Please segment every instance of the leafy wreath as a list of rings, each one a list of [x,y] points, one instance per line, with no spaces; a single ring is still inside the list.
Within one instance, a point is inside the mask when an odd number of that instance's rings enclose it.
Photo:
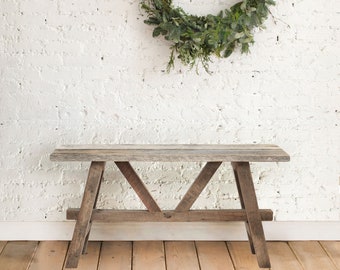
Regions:
[[[166,40],[171,42],[170,50],[171,50],[169,61],[167,67],[168,72],[174,67],[175,55],[183,64],[188,65],[192,68],[197,62],[201,62],[206,71],[209,72],[209,62],[211,62],[210,56],[215,55],[218,57],[226,57],[230,56],[236,47],[240,45],[242,54],[249,52],[249,45],[254,43],[252,31],[254,27],[261,27],[269,12],[269,6],[275,4],[273,0],[244,0],[234,5],[230,8],[219,12],[216,16],[210,14],[206,16],[199,16],[188,14],[180,7],[174,7],[171,0],[142,0],[141,5],[142,9],[146,12],[148,18],[144,21],[146,24],[155,26],[153,33],[153,37],[157,37],[162,34]]]

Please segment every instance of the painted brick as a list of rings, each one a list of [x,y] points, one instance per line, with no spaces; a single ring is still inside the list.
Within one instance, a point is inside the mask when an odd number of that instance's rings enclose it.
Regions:
[[[64,221],[67,207],[77,207],[80,203],[89,163],[52,163],[48,156],[58,144],[123,143],[275,143],[283,147],[291,156],[291,162],[278,164],[252,164],[253,176],[260,206],[274,210],[276,220],[339,220],[340,133],[339,50],[339,1],[277,1],[264,30],[256,30],[255,41],[248,56],[237,52],[227,59],[213,59],[210,65],[213,75],[206,74],[201,68],[190,70],[178,63],[169,75],[165,71],[169,50],[167,41],[152,38],[152,28],[144,24],[138,0],[120,1],[95,0],[75,1],[58,0],[42,1],[0,0],[0,175],[0,221]],[[203,164],[190,163],[137,163],[133,164],[160,205],[166,209],[173,209],[197,175]],[[231,166],[224,164],[195,204],[193,208],[239,208],[239,203]],[[113,164],[108,162],[98,206],[109,208],[145,208]],[[216,0],[208,4],[204,1],[174,0],[175,4],[190,12],[198,14],[214,13],[236,2]]]

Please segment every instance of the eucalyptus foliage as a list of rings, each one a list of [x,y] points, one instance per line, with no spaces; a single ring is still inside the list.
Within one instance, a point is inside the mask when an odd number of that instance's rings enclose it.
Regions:
[[[254,41],[252,31],[254,27],[261,27],[269,12],[268,6],[274,5],[274,0],[244,0],[234,5],[229,9],[221,11],[216,15],[199,16],[188,14],[180,7],[174,7],[171,0],[142,0],[141,5],[142,9],[146,12],[148,18],[144,22],[155,27],[153,31],[153,37],[157,37],[161,35],[171,43],[170,49],[171,49],[170,57],[167,68],[168,71],[174,67],[175,55],[184,64],[193,67],[197,62],[201,62],[207,73],[211,55],[215,55],[218,57],[226,57],[230,56],[236,47],[240,46],[242,54],[249,52],[249,47]]]

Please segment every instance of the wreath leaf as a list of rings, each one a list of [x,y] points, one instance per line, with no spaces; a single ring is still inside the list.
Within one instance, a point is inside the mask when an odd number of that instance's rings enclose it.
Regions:
[[[233,5],[230,9],[222,10],[215,16],[210,14],[206,16],[200,16],[188,14],[180,7],[174,7],[171,0],[142,0],[141,7],[148,16],[144,23],[155,26],[152,36],[156,37],[163,35],[166,40],[170,41],[170,56],[167,68],[168,73],[174,66],[175,59],[178,58],[182,63],[191,67],[200,63],[209,74],[209,62],[211,62],[211,54],[220,57],[229,57],[234,51],[236,47],[240,47],[242,53],[248,53],[250,45],[254,43],[252,30],[257,27],[262,27],[264,20],[268,17],[269,11],[269,6],[276,3],[272,0],[244,0]]]

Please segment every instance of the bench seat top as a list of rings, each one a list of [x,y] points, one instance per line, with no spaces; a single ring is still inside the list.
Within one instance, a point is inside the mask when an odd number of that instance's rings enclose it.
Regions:
[[[135,144],[114,144],[107,145],[103,144],[99,145],[66,145],[58,147],[50,156],[51,161],[130,161],[175,162],[180,161],[195,162],[202,161],[252,162],[283,162],[291,160],[289,155],[277,145],[265,144],[234,144],[230,145],[222,144]]]

